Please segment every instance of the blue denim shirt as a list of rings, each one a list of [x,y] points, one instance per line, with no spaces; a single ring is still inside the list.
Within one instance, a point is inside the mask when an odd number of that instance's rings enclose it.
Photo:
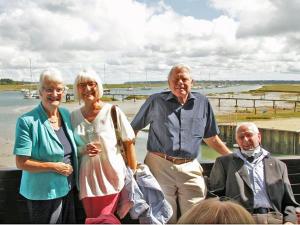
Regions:
[[[155,178],[152,174],[147,165],[143,164],[138,167],[135,175],[137,180],[135,180],[131,169],[127,168],[126,178],[125,181],[125,185],[120,195],[117,212],[120,218],[123,218],[129,210],[131,219],[139,219],[140,224],[166,224],[172,216],[173,212],[171,205],[167,202],[160,186]]]
[[[119,218],[123,219],[130,210],[130,215],[131,219],[137,219],[147,211],[150,207],[144,198],[143,194],[140,189],[134,177],[132,170],[128,167],[127,166],[125,177],[125,184],[121,192],[120,193],[120,197],[118,202],[117,211]]]
[[[143,194],[143,197],[149,205],[149,209],[144,212],[139,218],[140,224],[166,224],[169,220],[173,214],[172,206],[168,202],[165,198],[164,194],[159,184],[151,172],[149,168],[146,164],[141,164],[138,168],[135,175],[136,177],[136,181],[140,189]]]
[[[203,138],[208,138],[217,135],[219,132],[212,108],[207,98],[198,92],[191,92],[186,103],[182,105],[177,101],[177,97],[173,95],[171,91],[167,91],[151,95],[142,106],[141,108],[133,120],[131,124],[134,130],[138,131],[150,124],[147,148],[150,152],[161,152],[174,157],[193,158],[197,158],[199,153],[199,148]]]

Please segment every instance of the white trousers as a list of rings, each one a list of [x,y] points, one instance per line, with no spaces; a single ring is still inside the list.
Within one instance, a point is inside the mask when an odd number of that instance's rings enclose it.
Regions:
[[[145,159],[145,164],[147,164],[160,185],[163,191],[168,202],[172,205],[173,211],[173,215],[168,223],[174,224],[177,222],[179,215],[177,215],[178,206],[182,215],[194,205],[198,203],[205,198],[207,190],[204,179],[202,174],[203,170],[197,159],[190,162],[178,165],[174,164],[171,162],[152,153],[148,152]],[[178,201],[179,206],[176,205]]]

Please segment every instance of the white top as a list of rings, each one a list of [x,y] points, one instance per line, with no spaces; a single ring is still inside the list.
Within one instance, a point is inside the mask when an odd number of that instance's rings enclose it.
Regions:
[[[102,151],[96,156],[90,157],[86,154],[81,154],[79,174],[80,195],[80,199],[87,197],[102,196],[113,194],[120,192],[124,185],[125,173],[126,167],[121,154],[117,146],[117,142],[113,122],[111,116],[111,104],[105,103],[104,105],[96,117],[92,122],[87,121],[83,116],[80,108],[71,113],[71,120],[74,131],[75,139],[80,151],[85,148],[86,144],[93,141],[99,141],[101,145]],[[118,121],[118,126],[120,130],[122,141],[134,140],[135,136],[134,132],[124,113],[116,106]]]

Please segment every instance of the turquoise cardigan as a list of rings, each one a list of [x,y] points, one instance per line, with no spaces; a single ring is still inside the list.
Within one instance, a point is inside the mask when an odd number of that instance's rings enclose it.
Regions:
[[[18,118],[16,126],[16,133],[14,151],[14,155],[25,156],[29,156],[31,159],[46,162],[63,162],[64,154],[63,146],[49,123],[47,115],[41,103],[36,108]],[[20,194],[24,196],[25,198],[33,200],[48,200],[62,197],[68,194],[70,190],[68,183],[67,177],[54,172],[42,172],[34,173],[23,170],[20,188]],[[73,153],[73,171],[74,169],[76,183],[78,188],[78,167],[77,148],[75,143],[71,125],[70,116],[68,110],[59,107],[59,111],[62,117],[70,140],[74,150]]]

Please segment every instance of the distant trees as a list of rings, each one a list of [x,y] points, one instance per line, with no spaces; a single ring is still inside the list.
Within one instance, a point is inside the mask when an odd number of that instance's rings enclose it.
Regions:
[[[0,79],[0,84],[16,84],[16,81],[14,81],[11,79],[3,78],[5,79]]]
[[[27,84],[31,82],[16,81],[15,81],[11,79],[5,78],[1,78],[0,81],[0,85],[7,85],[7,84],[11,85],[22,84]]]

